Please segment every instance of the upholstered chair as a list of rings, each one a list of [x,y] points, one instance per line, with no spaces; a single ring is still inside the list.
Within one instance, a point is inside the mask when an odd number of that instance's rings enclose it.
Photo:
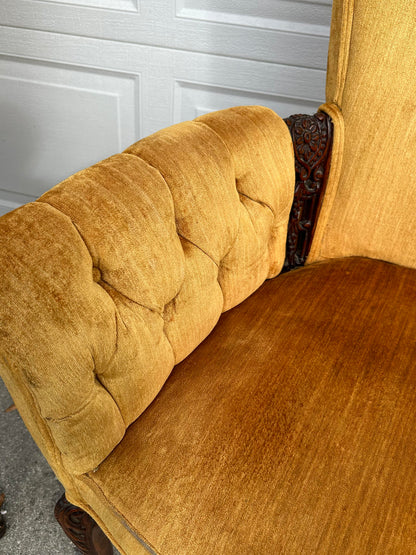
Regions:
[[[416,152],[416,47],[416,6],[407,0],[334,0],[329,54],[326,102],[316,116],[292,116],[286,122],[266,107],[241,107],[210,114],[157,133],[60,183],[37,200],[0,218],[0,371],[23,419],[67,493],[56,506],[56,517],[84,554],[112,553],[111,542],[124,554],[197,555],[269,555],[277,553],[416,553],[416,192],[413,175]]]

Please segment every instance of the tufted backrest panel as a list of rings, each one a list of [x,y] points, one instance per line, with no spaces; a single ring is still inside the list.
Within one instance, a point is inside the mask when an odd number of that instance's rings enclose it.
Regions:
[[[241,107],[211,114],[158,132],[114,156],[65,180],[36,201],[0,218],[0,271],[2,294],[0,344],[4,377],[19,404],[19,388],[30,396],[50,435],[42,447],[51,460],[51,443],[55,448],[54,460],[61,457],[64,470],[81,474],[96,467],[123,437],[126,427],[136,419],[156,396],[175,364],[188,355],[211,331],[223,310],[229,309],[251,294],[264,280],[277,274],[283,264],[287,224],[294,186],[294,167],[291,140],[284,122],[269,109],[258,107]]]

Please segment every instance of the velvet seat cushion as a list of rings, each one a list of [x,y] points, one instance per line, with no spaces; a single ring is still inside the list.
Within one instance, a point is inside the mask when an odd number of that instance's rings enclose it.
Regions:
[[[155,401],[128,430],[124,439],[96,471],[84,479],[91,489],[91,501],[96,494],[111,501],[113,513],[155,552],[165,555],[308,553],[414,553],[416,532],[416,344],[416,271],[363,257],[317,263],[267,282],[245,302],[225,314],[209,337],[184,361],[176,367]]]

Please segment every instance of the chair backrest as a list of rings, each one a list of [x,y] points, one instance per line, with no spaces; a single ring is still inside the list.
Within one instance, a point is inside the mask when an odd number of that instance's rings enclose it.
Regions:
[[[72,176],[35,201],[0,218],[0,371],[29,429],[62,482],[64,473],[83,473],[96,468],[122,438],[128,425],[135,420],[156,396],[174,366],[188,354],[208,335],[222,313],[250,295],[265,279],[279,273],[284,260],[287,223],[293,195],[294,169],[292,141],[285,123],[269,109],[258,107],[241,107],[203,116],[194,121],[176,125],[138,142],[123,152]]]
[[[322,108],[333,117],[335,129],[334,149],[330,177],[308,262],[326,258],[360,255],[381,259],[416,268],[416,189],[414,173],[416,154],[416,3],[408,0],[334,0],[327,77],[327,104]]]

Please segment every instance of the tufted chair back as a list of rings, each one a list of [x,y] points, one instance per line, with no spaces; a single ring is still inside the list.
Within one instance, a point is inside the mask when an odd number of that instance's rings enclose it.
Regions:
[[[416,248],[414,238],[416,234],[416,201],[414,171],[416,152],[416,52],[415,43],[416,21],[416,3],[402,0],[334,0],[327,78],[327,104],[322,108],[334,119],[335,135],[330,177],[309,261],[347,256],[364,256],[382,259],[416,269]]]
[[[154,399],[175,364],[182,360],[210,333],[221,313],[246,299],[264,280],[278,274],[283,264],[288,216],[292,199],[294,175],[291,137],[283,121],[269,109],[257,107],[242,107],[207,115],[156,133],[116,155],[65,180],[35,202],[17,209],[0,220],[0,285],[5,292],[0,310],[0,337],[2,374],[31,432],[60,479],[65,483],[65,473],[80,474],[94,469],[122,439],[126,429]]]

